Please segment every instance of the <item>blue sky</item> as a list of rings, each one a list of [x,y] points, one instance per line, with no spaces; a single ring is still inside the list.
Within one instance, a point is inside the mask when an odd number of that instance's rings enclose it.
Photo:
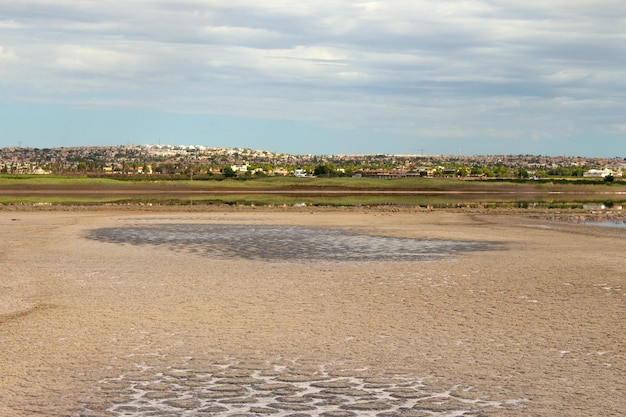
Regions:
[[[160,143],[253,148],[303,154],[372,153],[409,154],[531,154],[575,156],[626,157],[626,3],[621,0],[466,0],[308,1],[256,0],[0,0],[0,146],[42,147]]]

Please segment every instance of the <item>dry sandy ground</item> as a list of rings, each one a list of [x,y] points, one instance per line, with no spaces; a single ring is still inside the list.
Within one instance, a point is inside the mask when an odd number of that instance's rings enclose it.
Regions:
[[[140,210],[0,211],[0,416],[296,415],[465,416],[622,416],[626,414],[626,331],[623,324],[626,317],[626,228],[604,228],[553,222],[515,214],[349,210],[142,211]],[[193,248],[109,243],[86,238],[88,231],[104,227],[146,226],[160,223],[286,225],[343,228],[368,234],[429,239],[473,240],[498,243],[493,250],[461,253],[446,258],[415,262],[346,262],[274,261],[214,258]]]

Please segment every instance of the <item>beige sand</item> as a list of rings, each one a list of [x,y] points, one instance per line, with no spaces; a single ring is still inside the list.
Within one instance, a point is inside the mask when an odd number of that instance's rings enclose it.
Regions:
[[[243,373],[272,364],[290,364],[303,375],[324,366],[340,375],[367,373],[370,380],[375,375],[414,375],[430,390],[482,402],[466,415],[551,416],[626,415],[626,354],[626,259],[624,255],[626,228],[603,228],[553,222],[519,215],[473,213],[352,210],[151,211],[111,210],[0,211],[0,416],[124,415],[110,405],[128,402],[129,381],[151,380],[167,369],[197,367],[206,371],[216,364],[239,363]],[[346,228],[380,235],[502,242],[504,250],[465,253],[443,261],[421,262],[281,263],[244,260],[220,260],[182,249],[172,250],[163,246],[135,246],[100,242],[84,238],[87,230],[108,226],[144,225],[165,222],[310,225]],[[372,410],[358,411],[359,416],[381,414],[386,405],[370,403]],[[211,415],[209,407],[197,414],[179,401],[180,415]],[[392,415],[433,415],[404,408]],[[299,415],[317,415],[314,409]]]

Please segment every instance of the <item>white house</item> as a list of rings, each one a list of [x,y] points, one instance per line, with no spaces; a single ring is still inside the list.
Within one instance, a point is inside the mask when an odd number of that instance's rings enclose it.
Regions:
[[[602,170],[594,169],[592,169],[583,173],[584,178],[585,177],[603,177],[603,178],[609,175],[613,175],[613,171],[610,168],[606,168]]]
[[[235,172],[237,172],[246,173],[248,170],[249,164],[245,163],[247,164],[239,164],[231,165],[231,169]]]

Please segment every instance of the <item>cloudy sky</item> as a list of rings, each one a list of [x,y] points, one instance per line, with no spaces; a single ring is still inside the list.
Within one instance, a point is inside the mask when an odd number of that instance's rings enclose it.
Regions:
[[[58,146],[157,143],[242,147],[292,153],[333,154],[339,153],[520,154],[626,157],[626,2],[622,0],[401,0],[372,1],[327,0],[0,0],[0,146],[54,147]]]

